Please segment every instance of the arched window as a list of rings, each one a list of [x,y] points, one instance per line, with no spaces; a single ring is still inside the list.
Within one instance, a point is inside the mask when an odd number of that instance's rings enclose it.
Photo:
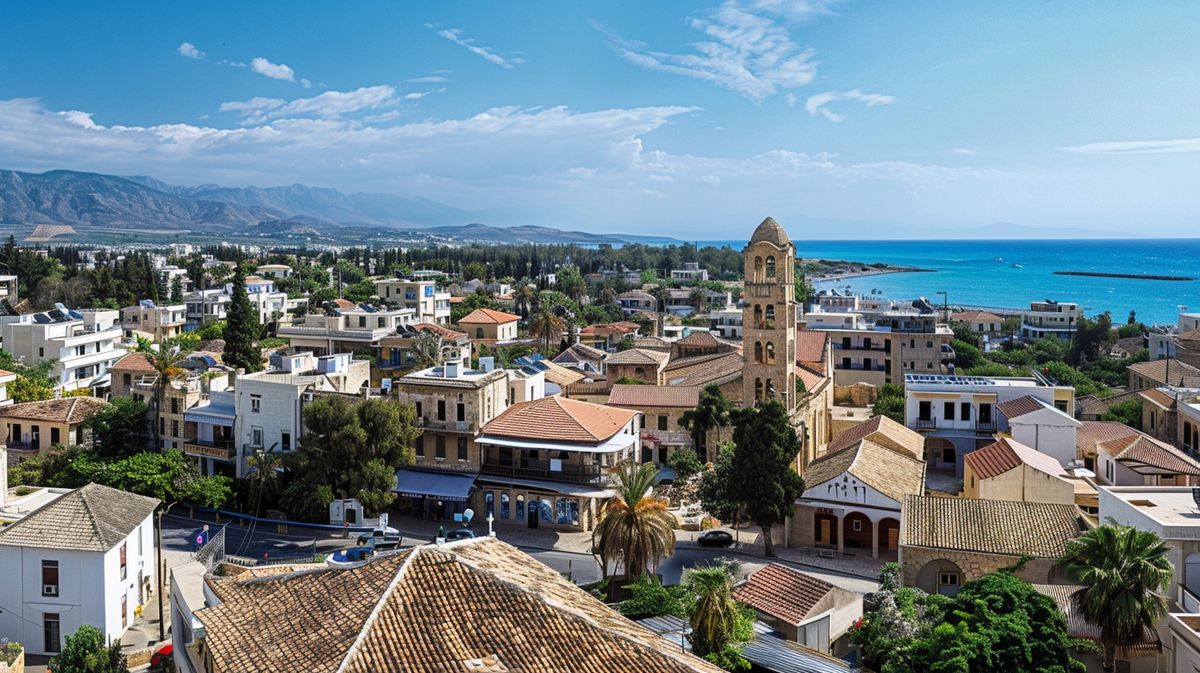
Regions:
[[[773,342],[767,342],[765,348],[765,360],[767,364],[775,364],[775,348]]]
[[[754,363],[762,363],[764,358],[763,349],[762,343],[756,341],[754,349]]]
[[[766,259],[766,279],[775,279],[776,275],[776,262],[774,256],[768,256]]]
[[[776,392],[775,387],[771,379],[767,379],[766,384],[766,399],[774,399]]]
[[[640,380],[645,380],[645,376],[646,376],[644,368],[639,366],[635,368],[634,373],[636,378]]]
[[[761,305],[756,304],[753,311],[754,325],[755,328],[761,328],[763,323],[763,311]]]
[[[756,256],[754,262],[754,279],[761,282],[763,273],[763,258],[760,256]]]
[[[763,386],[762,379],[756,377],[755,382],[755,401],[761,401],[763,398]]]
[[[765,313],[766,329],[774,328],[775,312],[775,308],[773,304],[766,305]]]

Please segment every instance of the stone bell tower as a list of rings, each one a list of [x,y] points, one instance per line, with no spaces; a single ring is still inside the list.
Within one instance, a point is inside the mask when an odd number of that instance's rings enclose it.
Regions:
[[[795,263],[795,248],[784,229],[772,217],[767,217],[755,230],[744,252],[744,280],[743,345],[743,406],[750,406],[761,400],[776,399],[782,402],[789,413],[794,410],[797,402],[795,365],[796,324],[797,320],[794,283]]]

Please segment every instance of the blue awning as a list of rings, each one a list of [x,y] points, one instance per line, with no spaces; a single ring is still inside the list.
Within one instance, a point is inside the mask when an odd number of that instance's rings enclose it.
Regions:
[[[396,474],[396,484],[393,490],[401,496],[434,498],[451,502],[465,502],[469,496],[478,475],[434,472],[410,469],[399,469]]]

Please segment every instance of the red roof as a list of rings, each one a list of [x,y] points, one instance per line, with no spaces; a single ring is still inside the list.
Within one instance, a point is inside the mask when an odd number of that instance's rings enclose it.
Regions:
[[[697,406],[699,401],[700,386],[660,386],[628,384],[617,384],[612,387],[609,397],[608,404],[613,406],[634,407],[674,407],[693,408]]]
[[[814,330],[797,330],[796,335],[796,362],[823,362],[825,358],[825,352],[828,342],[828,333]]]
[[[1006,418],[1011,420],[1030,413],[1044,409],[1045,405],[1042,401],[1032,396],[1027,395],[998,404],[996,408]]]
[[[770,563],[749,576],[746,582],[736,587],[732,592],[733,598],[788,624],[797,625],[809,617],[812,610],[836,587],[829,583],[786,566]]]
[[[134,371],[151,372],[156,371],[150,363],[148,358],[144,353],[136,352],[125,356],[112,365],[111,370],[123,371],[128,370]]]
[[[459,324],[506,324],[520,320],[520,316],[496,310],[484,308],[479,308],[458,321]]]
[[[640,326],[636,323],[627,321],[620,321],[620,322],[597,324],[584,327],[579,332],[581,336],[606,336],[612,334],[628,334],[638,330]]]
[[[483,428],[483,434],[553,442],[558,441],[588,443],[606,442],[639,412],[555,396],[514,404]]]
[[[1066,475],[1065,471],[1056,459],[1008,438],[1002,438],[995,442],[965,455],[964,460],[980,479],[992,478],[1025,464],[1050,475]]]

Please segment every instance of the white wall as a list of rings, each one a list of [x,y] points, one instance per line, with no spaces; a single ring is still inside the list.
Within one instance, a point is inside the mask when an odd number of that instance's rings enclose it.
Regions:
[[[1053,457],[1065,466],[1077,458],[1076,436],[1077,432],[1074,426],[1061,426],[1041,425],[1030,423],[1021,423],[1019,419],[1010,423],[1010,429],[1013,437],[1016,441]]]
[[[801,499],[839,504],[855,507],[865,507],[898,511],[901,504],[882,494],[872,487],[861,482],[850,473],[846,472],[828,481],[807,488]],[[814,506],[820,506],[814,502]]]

